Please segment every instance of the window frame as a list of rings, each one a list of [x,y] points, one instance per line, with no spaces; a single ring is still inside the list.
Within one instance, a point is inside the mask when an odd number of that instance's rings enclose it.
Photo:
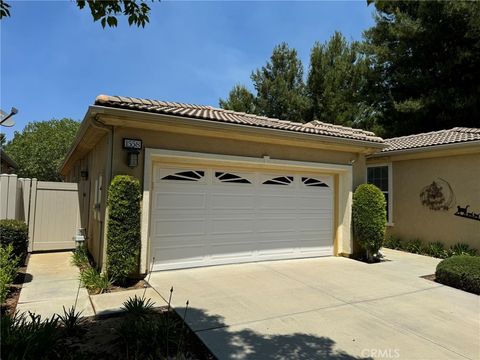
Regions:
[[[368,184],[368,169],[378,167],[387,167],[388,171],[388,189],[387,191],[389,200],[388,203],[388,211],[387,226],[394,226],[393,205],[393,170],[392,163],[377,163],[373,164],[366,165],[365,176],[365,180]]]

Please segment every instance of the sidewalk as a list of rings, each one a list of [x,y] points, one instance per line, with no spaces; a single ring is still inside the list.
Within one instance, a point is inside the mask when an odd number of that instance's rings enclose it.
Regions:
[[[78,290],[78,298],[76,307],[77,311],[83,311],[81,316],[106,315],[120,311],[123,304],[127,299],[136,295],[140,297],[145,293],[146,299],[151,298],[156,307],[165,306],[166,302],[154,288],[121,291],[96,295],[89,295],[87,290],[83,287],[79,288],[79,269],[71,264],[72,252],[56,252],[52,253],[31,254],[28,263],[26,281],[22,287],[16,310],[21,313],[29,311],[38,315],[43,318],[50,317],[55,314],[63,314],[63,306],[67,309],[74,305]]]

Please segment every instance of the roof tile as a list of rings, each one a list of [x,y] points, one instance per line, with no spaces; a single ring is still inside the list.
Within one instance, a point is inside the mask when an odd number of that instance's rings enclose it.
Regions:
[[[371,132],[322,122],[315,120],[305,124],[286,120],[282,120],[217,108],[209,106],[145,99],[117,96],[99,95],[95,101],[96,105],[118,108],[130,109],[140,111],[174,115],[229,123],[233,123],[291,131],[315,134],[348,139],[358,140],[377,143],[383,143],[383,139]]]

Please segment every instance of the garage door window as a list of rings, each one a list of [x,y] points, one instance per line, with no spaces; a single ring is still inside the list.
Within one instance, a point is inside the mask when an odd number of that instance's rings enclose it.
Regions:
[[[283,176],[279,177],[275,177],[271,179],[264,181],[263,184],[270,185],[289,185],[294,182],[292,181],[294,180],[293,176]]]
[[[225,183],[232,183],[251,184],[251,182],[247,179],[240,176],[232,173],[222,172],[215,172],[215,176],[220,182]]]
[[[203,178],[205,174],[204,171],[194,170],[190,171],[183,171],[172,174],[162,177],[162,180],[168,180],[187,181],[198,181]]]
[[[320,180],[314,178],[306,177],[302,177],[302,181],[306,186],[319,187],[329,187],[327,184]]]

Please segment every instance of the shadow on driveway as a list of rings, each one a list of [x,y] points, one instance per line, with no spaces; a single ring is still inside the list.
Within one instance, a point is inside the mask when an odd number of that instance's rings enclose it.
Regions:
[[[197,335],[214,354],[219,360],[228,359],[240,359],[244,360],[263,359],[285,360],[289,359],[296,360],[316,359],[335,360],[356,360],[360,359],[371,360],[372,358],[358,357],[350,355],[343,351],[334,349],[335,341],[327,337],[320,337],[304,333],[296,333],[285,335],[271,335],[263,334],[247,329],[239,331],[229,331],[228,327],[224,322],[222,317],[217,315],[210,315],[200,309],[194,308],[188,308],[186,316],[186,322],[194,318],[196,326],[202,328],[202,324],[208,325],[208,329],[196,331]],[[186,308],[176,308],[177,313],[183,318]]]

